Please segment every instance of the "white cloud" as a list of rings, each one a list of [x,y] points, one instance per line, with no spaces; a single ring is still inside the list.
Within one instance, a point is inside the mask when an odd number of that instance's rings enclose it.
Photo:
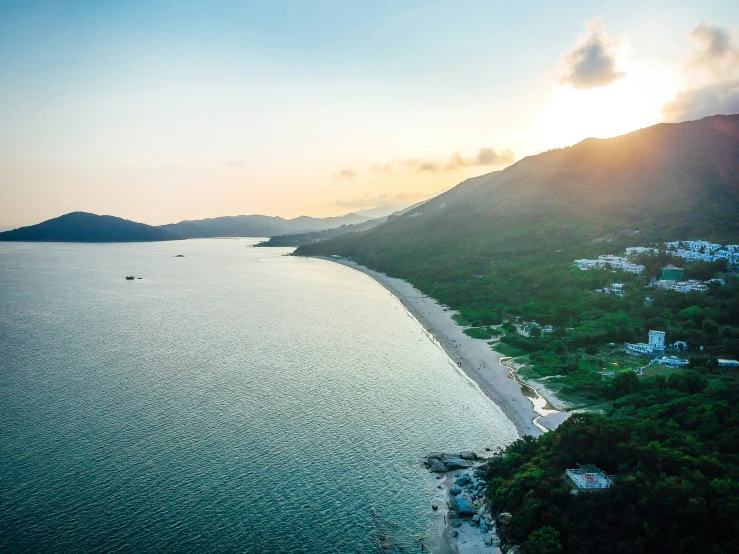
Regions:
[[[559,77],[560,84],[567,84],[577,89],[588,89],[606,86],[624,77],[625,73],[617,69],[617,59],[618,47],[621,41],[609,37],[605,31],[605,25],[602,18],[598,17],[585,23],[587,31],[580,37],[573,50],[564,55],[560,64]]]

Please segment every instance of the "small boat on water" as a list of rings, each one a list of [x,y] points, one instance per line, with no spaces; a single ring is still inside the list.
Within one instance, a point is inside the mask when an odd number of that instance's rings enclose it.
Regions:
[[[136,278],[133,276],[126,276],[125,279],[128,280],[133,280]]]

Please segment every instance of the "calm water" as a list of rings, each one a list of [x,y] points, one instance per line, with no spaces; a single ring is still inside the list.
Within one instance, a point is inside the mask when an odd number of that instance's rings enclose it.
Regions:
[[[419,538],[432,532],[430,502],[436,484],[420,462],[427,451],[491,447],[514,440],[515,430],[498,409],[477,391],[388,292],[366,276],[338,264],[283,256],[289,249],[250,249],[251,238],[122,245],[0,244],[0,551],[241,552],[377,552],[379,536],[388,535],[407,552],[419,551]],[[129,273],[144,279],[124,281]]]

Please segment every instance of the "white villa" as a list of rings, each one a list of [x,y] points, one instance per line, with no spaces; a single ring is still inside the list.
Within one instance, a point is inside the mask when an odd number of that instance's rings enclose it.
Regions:
[[[649,330],[648,343],[624,343],[624,349],[626,353],[634,355],[653,356],[661,355],[665,349],[665,332],[661,331]]]
[[[721,285],[725,285],[725,280],[716,278],[707,281],[691,280],[686,281],[664,280],[659,280],[654,283],[654,287],[659,289],[670,290],[683,293],[694,292],[698,292],[702,293],[708,290],[710,283],[717,283]]]
[[[688,365],[688,360],[674,356],[664,356],[659,359],[659,363],[661,363],[670,367],[684,367]]]
[[[634,264],[630,262],[626,258],[613,255],[601,255],[597,260],[583,259],[573,261],[582,270],[587,270],[595,268],[605,268],[609,266],[614,269],[620,269],[624,271],[639,274],[646,268],[642,265]]]

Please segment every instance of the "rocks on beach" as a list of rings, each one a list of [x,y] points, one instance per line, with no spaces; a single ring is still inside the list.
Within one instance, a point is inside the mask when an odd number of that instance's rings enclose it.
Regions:
[[[474,466],[473,460],[478,459],[474,452],[465,451],[458,454],[436,453],[430,453],[426,459],[426,464],[430,471],[437,473],[443,473],[459,469],[467,469]]]
[[[476,531],[480,546],[490,547],[491,554],[505,550],[507,554],[518,554],[519,550],[515,545],[506,544],[506,532],[513,516],[509,513],[505,512],[496,516],[491,512],[491,507],[485,498],[485,483],[478,475],[476,471],[481,459],[474,452],[465,451],[457,453],[446,453],[438,452],[429,454],[426,459],[426,466],[440,478],[446,473],[455,472],[446,476],[449,498],[446,520],[452,530],[451,537],[464,537],[466,542],[472,538],[470,532]]]

